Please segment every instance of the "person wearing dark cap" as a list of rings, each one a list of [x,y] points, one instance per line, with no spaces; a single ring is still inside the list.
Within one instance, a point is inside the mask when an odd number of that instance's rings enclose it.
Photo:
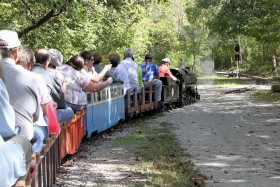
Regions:
[[[10,99],[10,103],[15,110],[16,124],[20,129],[19,134],[31,140],[34,136],[34,132],[33,123],[38,120],[40,111],[40,106],[38,98],[39,88],[36,79],[31,75],[29,71],[15,64],[18,57],[18,51],[21,44],[18,38],[18,34],[16,32],[8,30],[0,30],[0,52],[3,58],[3,68],[5,72],[3,79],[6,86]]]
[[[144,87],[147,88],[151,86],[155,86],[157,90],[156,96],[156,100],[159,101],[161,101],[162,82],[163,81],[159,80],[159,73],[158,66],[152,62],[153,57],[149,54],[145,55],[145,62],[141,63],[140,65],[142,69],[142,78]]]
[[[166,58],[165,58],[163,59],[162,60],[162,64],[159,68],[159,76],[162,77],[171,77],[172,80],[177,81],[178,79],[174,76],[173,75],[171,72],[169,68],[170,66],[170,59]]]

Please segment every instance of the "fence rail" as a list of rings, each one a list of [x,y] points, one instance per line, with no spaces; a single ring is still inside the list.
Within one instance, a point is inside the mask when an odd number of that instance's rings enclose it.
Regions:
[[[86,135],[86,130],[85,117],[87,110],[82,110],[77,112],[74,116],[70,122],[61,124],[61,131],[59,135],[52,134],[49,138],[45,140],[45,144],[41,152],[37,155],[33,154],[33,160],[35,160],[37,165],[37,172],[33,178],[30,177],[30,171],[24,179],[20,180],[16,183],[16,187],[25,187],[29,186],[34,187],[46,187],[53,186],[56,181],[56,177],[59,167],[61,164],[61,160],[68,154],[73,154],[76,152],[80,145],[84,136]]]

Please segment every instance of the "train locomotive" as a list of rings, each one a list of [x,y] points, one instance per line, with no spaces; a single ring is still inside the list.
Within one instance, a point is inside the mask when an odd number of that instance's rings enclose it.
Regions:
[[[93,136],[98,133],[101,133],[111,128],[120,122],[136,116],[140,117],[147,112],[151,113],[163,110],[167,108],[180,107],[196,102],[200,97],[197,88],[197,78],[195,74],[191,73],[188,68],[170,68],[172,73],[179,81],[172,81],[170,77],[161,77],[163,85],[162,92],[162,102],[156,102],[156,87],[150,87],[142,90],[140,94],[136,92],[130,93],[129,90],[125,97],[123,90],[123,85],[114,83],[110,85],[102,91],[95,93],[87,93],[87,99],[88,103],[87,108],[77,112],[70,122],[62,123],[60,127],[61,130],[58,136],[51,134],[50,138],[45,141],[45,146],[39,155],[34,155],[34,158],[38,166],[38,170],[35,176],[31,181],[27,174],[27,178],[23,180],[19,180],[16,186],[52,186],[56,181],[56,175],[63,159],[68,155],[74,154],[79,148],[82,141]]]

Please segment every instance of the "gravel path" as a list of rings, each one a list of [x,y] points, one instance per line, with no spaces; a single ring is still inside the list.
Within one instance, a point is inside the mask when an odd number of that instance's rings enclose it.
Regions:
[[[119,137],[125,137],[130,135],[139,129],[134,125],[138,124],[129,125],[129,127],[124,127],[127,125],[123,123],[123,126],[112,133],[104,134],[96,140],[92,139],[83,143],[77,153],[69,159],[60,167],[60,171],[57,178],[57,186],[66,187],[122,187],[129,186],[140,187],[150,183],[141,172],[139,168],[141,160],[132,152],[122,147],[117,147],[112,144],[112,140]]]
[[[203,85],[198,87],[201,95],[201,99],[198,103],[182,108],[175,109],[169,112],[165,112],[163,116],[148,119],[148,123],[156,125],[163,121],[171,122],[176,128],[174,132],[186,154],[189,155],[200,173],[208,177],[207,186],[220,187],[280,187],[280,142],[279,138],[280,128],[280,103],[271,103],[259,102],[249,99],[249,95],[253,91],[249,91],[238,93],[224,94],[225,92],[240,88],[251,88],[253,86],[257,89],[270,89],[270,86],[242,85],[238,87],[229,89],[221,89],[215,88],[209,85]],[[138,129],[134,124],[133,126],[104,137],[96,141],[90,141],[85,143],[74,157],[66,162],[61,168],[61,172],[58,177],[58,183],[62,186],[106,186],[110,187],[133,186],[144,186],[150,182],[140,173],[138,156],[120,147],[113,147],[110,143],[113,138],[122,136],[126,136]]]
[[[159,121],[168,121],[174,124],[178,128],[174,131],[186,153],[190,155],[197,169],[203,174],[208,177],[207,186],[220,187],[280,187],[280,141],[279,137],[280,129],[280,103],[271,103],[259,102],[249,99],[250,92],[227,94],[223,94],[231,89],[218,89],[208,85],[201,85],[199,89],[201,96],[201,100],[193,105],[174,110],[165,116],[156,120]],[[258,89],[270,89],[270,86],[254,86]],[[243,85],[238,88],[247,87],[251,87],[254,85]]]

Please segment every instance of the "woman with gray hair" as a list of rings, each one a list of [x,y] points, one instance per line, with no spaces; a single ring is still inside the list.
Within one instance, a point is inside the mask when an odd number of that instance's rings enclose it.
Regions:
[[[64,91],[65,94],[65,89],[66,89],[64,85],[63,87],[64,82],[64,78],[63,74],[61,74],[58,70],[57,72],[56,67],[61,66],[63,62],[63,56],[61,52],[56,49],[50,48],[52,49],[49,49],[51,59],[50,60],[50,64],[49,62],[48,68],[55,73],[56,79],[61,86],[63,91]]]

